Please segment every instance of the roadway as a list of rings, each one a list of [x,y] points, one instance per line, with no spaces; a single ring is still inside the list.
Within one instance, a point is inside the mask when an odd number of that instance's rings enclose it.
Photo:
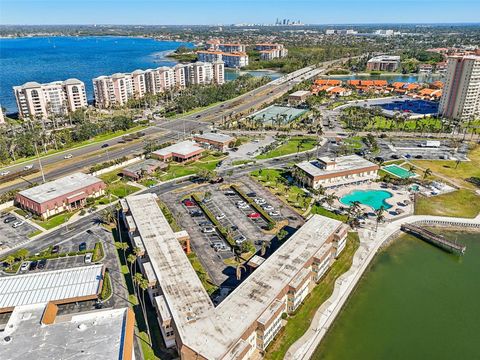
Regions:
[[[208,130],[212,124],[219,124],[231,115],[240,114],[244,115],[283,95],[299,83],[322,73],[329,66],[343,59],[323,63],[320,67],[310,66],[286,75],[238,97],[188,115],[174,119],[165,119],[157,121],[151,126],[143,130],[145,137],[152,137],[159,143],[177,140],[192,133],[202,130]],[[119,138],[114,138],[101,144],[97,143],[40,158],[44,169],[45,179],[50,180],[84,169],[96,164],[142,152],[144,145],[143,141],[135,141],[131,143],[118,144]],[[34,175],[27,177],[28,181],[15,180],[11,182],[0,185],[0,194],[10,190],[26,188],[31,183],[42,183],[42,177],[39,172]],[[38,159],[0,169],[0,172],[7,170],[11,172],[21,171],[26,164],[33,164],[39,169]],[[65,154],[72,154],[72,159],[64,159]],[[108,144],[108,148],[100,148],[104,144]]]

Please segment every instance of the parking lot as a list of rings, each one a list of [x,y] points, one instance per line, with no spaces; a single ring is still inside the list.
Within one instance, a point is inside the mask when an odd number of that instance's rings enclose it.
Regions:
[[[437,147],[425,147],[426,140],[418,139],[393,139],[388,141],[381,139],[379,140],[380,152],[379,156],[387,160],[405,158],[417,159],[438,160],[445,159],[466,161],[468,148],[466,144],[461,144],[458,149],[452,148],[449,141],[441,141],[441,145]]]
[[[233,288],[238,285],[235,268],[225,264],[225,260],[233,257],[234,253],[229,245],[196,203],[190,196],[192,190],[175,193],[167,193],[162,198],[169,208],[180,227],[188,231],[191,239],[191,246],[214,283],[221,288]],[[264,241],[270,242],[275,236],[264,232],[267,227],[267,222],[249,205],[234,191],[227,185],[204,185],[194,191],[202,194],[199,199],[203,199],[203,194],[207,193],[207,200],[203,204],[217,219],[221,226],[228,230],[230,234],[239,246],[245,241],[249,241],[255,246],[256,250],[260,250]],[[260,185],[253,182],[246,184],[243,178],[241,184],[241,190],[255,199],[260,200],[261,206],[267,208],[266,212],[279,213],[272,216],[276,221],[288,219],[290,225],[286,229],[291,233],[303,224],[303,220],[298,214],[288,207],[284,207],[283,203]],[[248,217],[253,214],[257,215]]]
[[[14,247],[19,246],[29,241],[28,235],[33,232],[37,230],[35,227],[27,222],[21,223],[23,224],[15,228],[12,225],[16,222],[22,221],[22,219],[13,213],[5,213],[0,219],[0,254],[5,251],[9,249]],[[7,223],[5,223],[5,219],[10,218],[15,218],[15,220],[11,220]]]

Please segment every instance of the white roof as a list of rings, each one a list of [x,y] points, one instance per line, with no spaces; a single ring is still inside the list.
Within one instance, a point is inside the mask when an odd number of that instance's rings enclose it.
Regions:
[[[126,327],[125,320],[128,308],[95,311],[76,315],[58,315],[53,324],[43,325],[41,321],[46,304],[29,305],[16,307],[10,317],[4,331],[0,333],[0,358],[7,360],[23,360],[31,358],[38,360],[101,360],[122,359],[123,346]],[[10,341],[4,341],[7,336]]]
[[[34,187],[26,190],[21,191],[18,193],[37,203],[43,203],[79,190],[102,181],[99,179],[91,175],[78,172]]]
[[[299,90],[297,91],[296,91],[290,94],[289,96],[300,97],[305,96],[311,94],[310,91],[303,90]]]
[[[13,307],[75,298],[85,296],[95,296],[100,290],[100,281],[102,280],[103,264],[98,265],[84,266],[80,267],[51,271],[46,271],[21,275],[0,277],[0,309]]]
[[[377,165],[357,155],[350,155],[330,159],[320,158],[316,160],[310,161],[305,161],[295,165],[312,176],[332,175],[346,171],[359,170]],[[335,166],[331,168],[327,169],[321,168],[323,165],[322,161],[335,161]]]
[[[183,344],[209,359],[229,358],[240,338],[255,321],[274,303],[277,296],[297,275],[314,255],[342,223],[319,215],[314,216],[261,265],[215,309],[206,292],[156,202],[156,196],[152,194],[144,194],[126,198],[149,257],[151,263]]]
[[[195,137],[212,141],[221,142],[223,143],[231,141],[235,139],[231,136],[225,134],[217,133],[206,133],[202,134],[197,134],[193,136]]]
[[[173,153],[179,154],[185,156],[190,154],[199,150],[203,150],[204,149],[195,143],[195,142],[187,140],[169,146],[155,151],[152,153],[161,156],[166,156]]]

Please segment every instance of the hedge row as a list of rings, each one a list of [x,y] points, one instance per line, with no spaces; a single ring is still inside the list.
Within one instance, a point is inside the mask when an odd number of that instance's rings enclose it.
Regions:
[[[202,202],[198,196],[199,195],[193,194],[192,193],[192,197],[205,214],[209,219],[216,227],[221,234],[228,243],[233,247],[237,247],[237,246],[234,240],[231,236],[229,236],[227,231],[219,222],[216,218],[211,212]]]
[[[96,242],[94,247],[92,259],[92,262],[97,262],[104,258],[104,251],[103,246],[101,242]]]
[[[264,219],[274,227],[276,223],[261,206],[257,204],[254,200],[249,197],[237,186],[233,184],[232,183],[231,188],[251,206],[259,213],[261,214]]]
[[[112,292],[112,288],[111,283],[110,276],[108,271],[105,271],[101,292],[99,296],[101,300],[105,300],[109,298],[111,296]]]

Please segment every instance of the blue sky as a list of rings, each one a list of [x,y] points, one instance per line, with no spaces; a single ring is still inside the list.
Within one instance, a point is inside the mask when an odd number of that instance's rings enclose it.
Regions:
[[[288,18],[310,24],[404,23],[427,23],[480,22],[480,0],[308,0],[171,0],[167,1],[163,0],[0,0],[0,24],[178,24],[201,24],[260,23],[272,23],[277,18]]]

